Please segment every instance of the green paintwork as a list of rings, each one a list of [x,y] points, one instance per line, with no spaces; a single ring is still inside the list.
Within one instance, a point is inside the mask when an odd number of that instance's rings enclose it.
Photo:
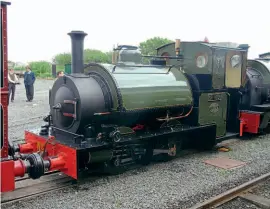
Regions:
[[[266,60],[248,60],[248,65],[247,63],[248,67],[256,68],[255,69],[257,70],[262,74],[263,78],[263,84],[270,84],[270,61]]]
[[[213,67],[212,74],[212,87],[215,89],[220,89],[224,87],[225,86],[224,81],[225,83],[225,68],[226,56],[226,52],[229,50],[224,49],[220,49],[216,48],[218,49],[213,49],[213,64],[212,69]]]
[[[182,62],[183,66],[182,68],[186,73],[191,74],[211,74],[212,70],[212,53],[211,48],[210,48],[204,44],[196,42],[182,42],[181,45],[180,49],[180,53],[184,56],[184,60],[183,61],[179,61],[175,59],[172,59],[168,61],[169,66],[170,65],[178,65]],[[157,55],[162,56],[163,53],[167,52],[170,56],[174,56],[176,55],[175,50],[175,46],[173,42],[172,44],[166,46],[166,47],[158,49]],[[201,52],[205,53],[208,57],[208,61],[205,67],[201,68],[196,67],[196,57],[201,54]]]
[[[117,66],[114,73],[111,73],[117,84],[122,96],[123,102],[123,106],[128,110],[142,109],[164,107],[169,106],[188,105],[192,104],[192,96],[191,89],[187,80],[183,73],[177,68],[172,68],[167,74],[169,67],[128,67],[124,65],[122,66]],[[110,73],[113,67],[107,65],[106,67]]]
[[[241,74],[242,72],[242,76],[241,83],[243,87],[244,85],[244,84],[246,76],[246,72],[248,60],[247,56],[248,58],[248,53],[249,52],[245,51],[243,52],[242,53],[242,60],[244,60],[244,62],[242,62],[242,70]]]
[[[199,100],[199,124],[202,125],[214,122],[217,126],[217,130],[216,135],[218,137],[224,136],[226,133],[226,125],[227,105],[227,93],[225,92],[214,93],[220,99],[211,99],[209,101],[209,96],[214,94],[212,93],[202,93]]]
[[[113,101],[113,110],[116,110],[119,105],[115,85],[117,86],[121,94],[124,108],[127,110],[132,110],[175,106],[182,105],[192,105],[193,101],[191,89],[187,79],[181,71],[177,68],[171,68],[170,72],[168,73],[169,66],[162,66],[154,67],[146,66],[140,67],[136,66],[132,67],[124,65],[117,65],[113,74],[112,72],[114,65],[108,64],[99,64],[101,65],[92,66],[85,69],[85,73],[92,71],[95,71],[102,75],[110,87]]]
[[[245,54],[247,51],[233,46],[227,47],[225,43],[217,44],[208,43],[200,42],[181,42],[180,49],[180,53],[185,58],[181,61],[174,59],[167,60],[168,65],[181,65],[184,72],[188,74],[212,74],[212,85],[213,89],[221,89],[225,87],[225,79],[227,67],[226,64],[226,59],[231,57],[226,57],[234,54],[229,52],[235,52],[236,54],[241,53],[242,61],[245,62],[247,61]],[[163,56],[163,54],[167,53],[171,56],[176,56],[175,49],[175,43],[171,43],[163,46],[157,49],[157,56]],[[208,63],[202,68],[197,67],[196,60],[199,55],[204,55]],[[243,64],[241,69],[244,75],[245,69],[246,71],[245,64]],[[241,74],[238,79],[241,80]]]

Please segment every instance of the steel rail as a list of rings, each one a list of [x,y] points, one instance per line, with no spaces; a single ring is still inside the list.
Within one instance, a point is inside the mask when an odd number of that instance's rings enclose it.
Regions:
[[[270,172],[254,179],[232,189],[228,190],[225,192],[209,199],[204,202],[196,204],[189,209],[200,209],[213,208],[219,206],[232,200],[238,197],[243,193],[251,189],[261,183],[265,181],[269,178],[270,178]]]
[[[66,188],[69,188],[75,185],[79,186],[84,183],[87,182],[92,182],[100,178],[100,176],[92,176],[90,175],[78,181],[64,174],[51,173],[51,177],[52,178],[48,178],[50,175],[49,175],[42,180],[38,181],[32,180],[30,183],[11,192],[3,193],[1,195],[1,206],[13,204],[19,201],[20,201],[46,194]],[[29,179],[25,179],[26,181]]]
[[[15,179],[15,182],[24,181],[22,180],[32,179],[28,176],[24,176],[26,177],[19,177]],[[46,172],[42,175],[45,176],[50,175],[56,173],[60,173],[60,171],[56,170],[57,171],[52,171]]]
[[[14,191],[2,194],[1,197],[1,206],[8,204],[14,203],[20,200],[24,200],[30,198],[31,198],[54,191],[56,191],[64,188],[69,187],[73,184],[74,180],[69,177],[65,176],[63,176],[63,177],[45,182],[43,182],[35,184],[30,185],[25,187],[19,188]]]

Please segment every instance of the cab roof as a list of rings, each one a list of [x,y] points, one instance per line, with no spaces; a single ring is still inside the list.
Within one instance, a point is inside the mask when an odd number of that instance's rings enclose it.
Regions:
[[[246,44],[239,44],[228,42],[212,43],[203,42],[202,40],[202,42],[198,41],[193,41],[195,42],[183,42],[186,43],[197,43],[213,48],[221,48],[232,49],[243,50],[243,48],[247,48],[248,50],[249,46]],[[175,42],[171,42],[173,43],[169,43],[164,45],[157,48],[155,49],[158,50],[162,48],[167,47],[167,46],[175,44]]]
[[[1,1],[1,6],[11,5],[11,2],[9,2]]]

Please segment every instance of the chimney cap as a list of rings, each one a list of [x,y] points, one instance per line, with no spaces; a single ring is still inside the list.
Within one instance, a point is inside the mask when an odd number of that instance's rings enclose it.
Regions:
[[[75,30],[74,30],[69,33],[67,34],[70,35],[86,35],[84,36],[89,35],[83,31]]]

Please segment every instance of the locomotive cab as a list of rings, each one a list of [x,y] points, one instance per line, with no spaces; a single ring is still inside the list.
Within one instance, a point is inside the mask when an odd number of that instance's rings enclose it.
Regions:
[[[241,137],[243,132],[256,133],[265,129],[268,125],[269,119],[268,112],[270,111],[269,104],[269,59],[265,59],[247,60],[247,54],[249,46],[247,44],[215,43],[193,42],[183,42],[179,51],[187,58],[184,61],[183,69],[191,84],[195,103],[195,110],[192,115],[194,121],[200,124],[205,124],[211,121],[217,123],[217,136],[220,140],[231,136],[240,134]],[[173,43],[159,47],[157,50],[157,55],[170,54],[174,54]],[[178,60],[168,60],[172,64],[177,64]],[[251,124],[256,121],[255,125]]]
[[[239,129],[235,129],[238,114],[237,110],[239,97],[238,91],[242,84],[246,70],[245,63],[246,63],[247,47],[229,44],[221,43],[189,42],[182,42],[180,49],[180,53],[186,58],[182,62],[182,68],[191,83],[193,96],[195,103],[193,112],[189,120],[195,124],[206,124],[213,122],[217,124],[217,130],[216,135],[220,140],[233,135],[237,135]],[[174,43],[171,43],[158,48],[157,51],[157,55],[174,54]],[[171,59],[169,62],[172,64],[179,64],[178,60]]]

